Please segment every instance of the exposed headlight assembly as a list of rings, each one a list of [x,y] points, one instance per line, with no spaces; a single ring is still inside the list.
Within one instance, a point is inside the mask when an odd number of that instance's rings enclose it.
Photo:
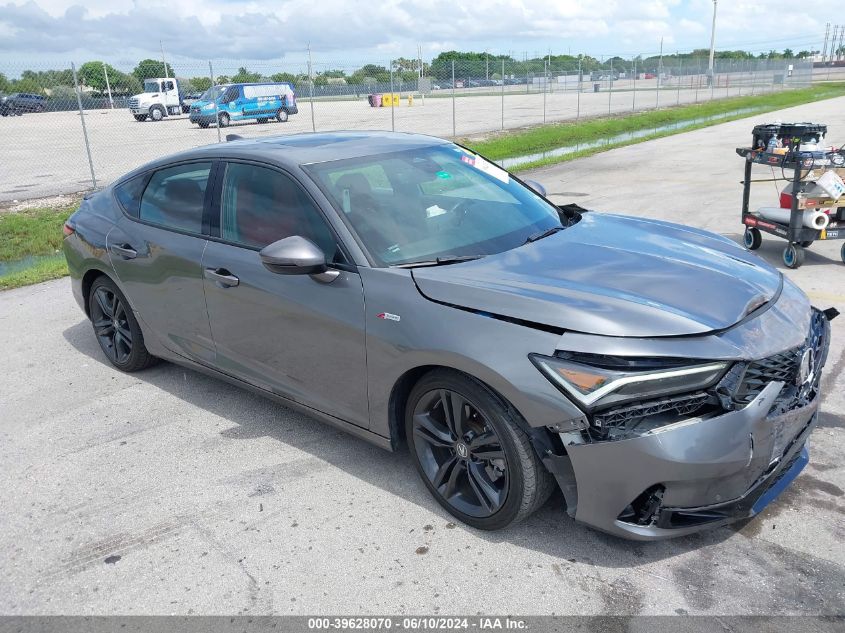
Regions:
[[[532,354],[530,359],[546,377],[586,411],[626,402],[647,400],[656,397],[704,389],[716,383],[726,370],[728,362],[699,361],[673,358],[627,358],[601,355],[563,353],[554,357]]]

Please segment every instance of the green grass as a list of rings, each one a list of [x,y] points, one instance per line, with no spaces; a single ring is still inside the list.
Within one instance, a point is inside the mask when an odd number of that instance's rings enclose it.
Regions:
[[[60,253],[63,236],[62,227],[67,218],[79,206],[75,204],[71,206],[52,208],[38,208],[15,212],[0,213],[0,262],[14,262],[30,257],[36,257],[32,264],[24,268],[0,276],[0,289],[9,289],[60,277],[68,274],[64,256]]]
[[[62,277],[68,274],[67,264],[63,254],[57,254],[40,260],[25,269],[17,271],[4,275],[0,275],[0,290],[5,290],[38,283]]]
[[[631,132],[653,129],[676,123],[691,122],[679,130],[667,130],[639,138],[606,145],[558,157],[551,157],[530,163],[518,165],[516,171],[562,162],[608,150],[613,148],[671,135],[801,104],[845,95],[845,83],[840,82],[814,86],[809,88],[762,95],[729,98],[706,103],[677,106],[659,110],[551,124],[525,130],[505,133],[480,141],[464,140],[463,144],[493,160],[515,157],[598,140]],[[754,112],[692,124],[693,120],[706,118],[726,112],[746,108],[755,108]]]

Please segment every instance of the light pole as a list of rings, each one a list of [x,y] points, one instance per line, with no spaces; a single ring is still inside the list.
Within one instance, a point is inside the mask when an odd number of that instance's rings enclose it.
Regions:
[[[169,80],[169,74],[167,65],[164,52],[162,39],[161,41],[160,39],[160,48],[161,50],[162,60],[164,67],[165,78]]]
[[[107,90],[110,106],[111,109],[114,109],[114,104],[110,87],[110,84],[107,69],[105,62],[102,63]]]
[[[717,15],[717,0],[713,0],[713,16],[711,30],[711,39],[709,57],[708,77],[708,81],[712,84],[714,73],[714,64],[715,42],[716,14]]]

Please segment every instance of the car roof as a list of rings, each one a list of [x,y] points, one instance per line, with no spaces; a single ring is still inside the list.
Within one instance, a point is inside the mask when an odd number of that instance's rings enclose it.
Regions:
[[[257,160],[289,167],[395,152],[446,144],[450,141],[427,135],[378,131],[339,131],[319,133],[307,133],[235,140],[223,143],[216,143],[178,153],[155,161],[133,171],[131,175],[176,162],[197,159],[216,159],[220,158]]]

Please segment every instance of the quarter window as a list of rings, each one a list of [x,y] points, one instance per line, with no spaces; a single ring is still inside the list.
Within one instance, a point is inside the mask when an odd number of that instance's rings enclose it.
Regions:
[[[205,194],[211,167],[211,162],[180,165],[160,170],[154,173],[141,198],[140,207],[140,219],[170,228],[201,234]]]
[[[129,215],[136,218],[139,217],[141,198],[146,180],[146,175],[140,175],[115,186],[114,191],[119,203]]]
[[[299,185],[289,177],[275,170],[247,164],[231,163],[227,168],[223,182],[221,231],[223,239],[250,247],[261,248],[277,240],[296,235],[307,238],[319,246],[324,252],[328,261],[338,261],[338,248],[332,233],[317,209]]]

